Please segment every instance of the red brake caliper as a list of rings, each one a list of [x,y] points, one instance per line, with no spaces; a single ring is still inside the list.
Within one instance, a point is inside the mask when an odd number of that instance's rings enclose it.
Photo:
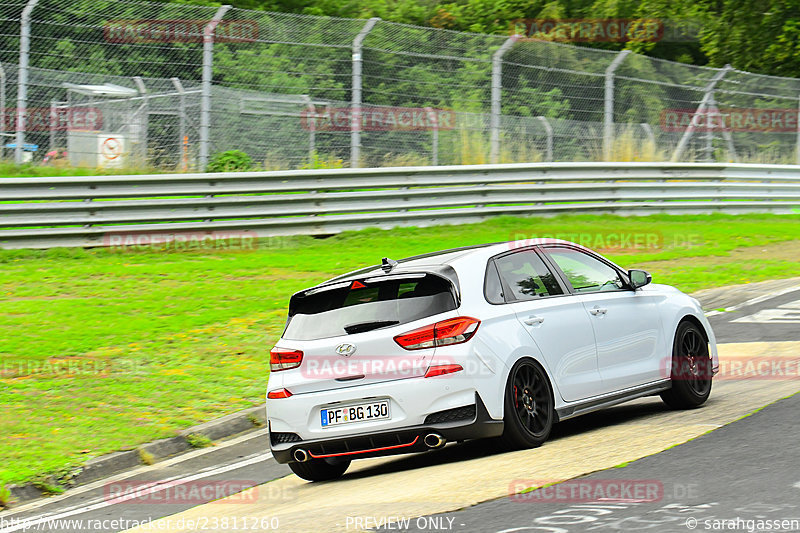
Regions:
[[[513,386],[514,398],[515,403],[515,407],[519,408],[518,407],[518,400],[517,387],[515,386]]]

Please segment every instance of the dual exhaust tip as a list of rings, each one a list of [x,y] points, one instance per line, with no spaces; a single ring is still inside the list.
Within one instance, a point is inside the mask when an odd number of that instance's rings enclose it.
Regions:
[[[423,440],[424,444],[428,447],[432,449],[440,448],[446,444],[446,439],[440,435],[435,433],[426,434]],[[298,449],[293,452],[294,461],[301,463],[306,462],[310,459],[309,453],[306,450]]]

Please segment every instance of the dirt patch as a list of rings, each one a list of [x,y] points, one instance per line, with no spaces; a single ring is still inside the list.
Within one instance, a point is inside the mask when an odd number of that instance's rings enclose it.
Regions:
[[[681,258],[661,261],[649,261],[644,264],[652,267],[663,268],[684,265],[689,261],[694,265],[716,265],[762,259],[793,261],[800,263],[800,240],[793,240],[761,246],[756,246],[736,249],[731,251],[726,255]]]

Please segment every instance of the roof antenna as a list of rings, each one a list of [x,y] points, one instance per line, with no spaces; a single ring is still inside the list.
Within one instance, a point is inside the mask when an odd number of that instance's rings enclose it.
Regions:
[[[389,273],[398,263],[397,261],[385,257],[383,258],[382,259],[381,268],[385,273]]]

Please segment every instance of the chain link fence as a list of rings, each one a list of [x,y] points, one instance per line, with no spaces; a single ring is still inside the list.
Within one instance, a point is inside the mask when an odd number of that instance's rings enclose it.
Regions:
[[[216,153],[241,149],[261,169],[468,164],[513,162],[611,160],[800,163],[799,80],[758,75],[727,67],[715,70],[636,55],[505,35],[484,35],[391,23],[376,19],[343,19],[181,4],[102,0],[1,0],[0,11],[0,108],[2,112],[0,159],[115,168],[155,168],[173,171],[204,170]]]

